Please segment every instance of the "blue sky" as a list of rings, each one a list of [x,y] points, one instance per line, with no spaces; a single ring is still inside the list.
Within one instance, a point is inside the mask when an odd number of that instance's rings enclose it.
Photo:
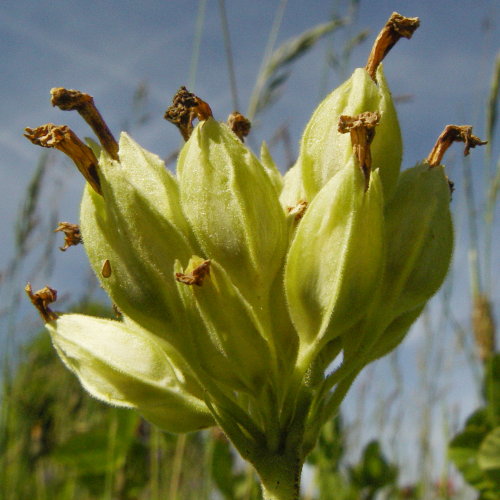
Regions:
[[[0,43],[2,56],[0,146],[0,229],[3,236],[0,249],[1,269],[9,263],[14,247],[12,234],[16,216],[41,151],[22,137],[23,129],[49,122],[70,125],[82,138],[90,132],[76,114],[62,112],[50,106],[49,89],[55,86],[80,89],[91,94],[115,135],[131,114],[132,97],[138,85],[145,82],[149,91],[147,110],[151,117],[147,124],[132,130],[132,135],[145,147],[164,157],[179,145],[178,131],[161,118],[174,92],[189,79],[198,6],[198,1],[156,0],[85,1],[5,0],[0,4]],[[398,106],[405,145],[404,165],[410,166],[427,155],[436,137],[447,123],[471,124],[478,135],[484,135],[484,112],[494,60],[500,45],[500,3],[494,0],[486,1],[427,0],[417,1],[362,1],[354,25],[340,33],[332,40],[326,39],[295,65],[279,102],[262,115],[252,134],[254,144],[270,137],[283,123],[289,126],[295,153],[302,129],[318,101],[327,50],[332,43],[341,48],[343,40],[364,28],[370,31],[367,41],[353,52],[349,65],[350,70],[364,65],[372,40],[393,11],[421,18],[421,26],[411,40],[401,40],[386,59],[386,74],[394,96],[411,95],[411,100]],[[266,45],[268,36],[279,0],[226,0],[241,112],[245,112]],[[222,120],[233,110],[217,0],[207,0],[199,61],[194,87],[198,95],[210,103],[216,117]],[[346,13],[346,2],[289,0],[278,37],[277,45],[311,27],[328,20],[336,4],[340,14]],[[67,161],[58,158],[50,172],[53,187],[46,206],[57,207],[59,220],[76,221],[83,180]],[[456,289],[468,290],[466,239],[461,188],[460,151],[457,145],[447,156],[450,177],[458,184],[454,202],[457,213],[457,250],[454,264]],[[76,288],[86,280],[87,267],[82,250],[58,255],[57,270],[50,278],[53,287],[67,292],[68,272],[73,277]],[[418,332],[410,337],[401,355],[408,380],[415,381],[417,348],[426,337]],[[467,323],[467,292],[453,292],[453,304],[459,321]],[[480,199],[483,153],[472,151],[472,161]],[[470,396],[474,388],[469,371],[464,368],[459,389]],[[464,398],[451,386],[450,390],[468,408],[474,404],[472,396]],[[332,89],[341,81],[330,71],[327,84]],[[40,276],[34,287],[43,286],[48,276]],[[20,272],[20,287],[31,277]],[[282,151],[276,149],[276,159],[283,161]]]

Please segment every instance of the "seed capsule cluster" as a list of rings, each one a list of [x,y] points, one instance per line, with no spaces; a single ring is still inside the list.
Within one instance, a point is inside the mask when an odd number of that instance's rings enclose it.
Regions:
[[[79,111],[99,135],[103,151],[91,150],[64,128],[64,152],[71,156],[88,181],[82,200],[80,227],[63,222],[56,230],[66,233],[65,249],[82,236],[91,267],[121,314],[119,322],[71,314],[55,315],[47,306],[57,296],[51,288],[28,294],[43,315],[59,355],[91,394],[113,404],[134,408],[167,431],[184,432],[218,424],[243,454],[262,474],[278,454],[300,464],[314,444],[322,424],[336,411],[353,380],[368,363],[393,350],[447,276],[453,245],[449,182],[441,162],[445,150],[455,140],[466,142],[466,151],[482,142],[466,127],[448,126],[427,159],[401,172],[402,143],[396,111],[380,62],[399,37],[411,37],[419,20],[393,14],[377,39],[365,68],[359,68],[318,106],[304,130],[297,163],[282,177],[264,143],[260,161],[243,142],[251,124],[239,113],[232,114],[227,124],[216,121],[208,104],[182,87],[164,116],[178,127],[186,142],[179,154],[176,175],[169,172],[159,157],[145,150],[124,132],[116,143],[87,93],[53,89],[53,104]],[[55,129],[26,129],[29,139],[46,147],[57,147],[63,142],[44,140]],[[341,355],[344,363],[330,374],[326,368]]]

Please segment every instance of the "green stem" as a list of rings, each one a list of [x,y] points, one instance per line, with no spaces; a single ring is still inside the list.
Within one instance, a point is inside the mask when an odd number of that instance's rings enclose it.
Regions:
[[[302,460],[295,456],[281,456],[271,455],[263,460],[259,461],[256,467],[258,473],[261,480],[264,500],[299,500],[300,480],[303,462]]]

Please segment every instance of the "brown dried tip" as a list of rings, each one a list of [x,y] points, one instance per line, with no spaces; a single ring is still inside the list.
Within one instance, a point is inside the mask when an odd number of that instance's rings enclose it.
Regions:
[[[251,122],[243,115],[237,111],[235,111],[229,115],[227,120],[227,124],[242,142],[244,142],[244,138],[249,135],[251,127]]]
[[[344,115],[339,117],[338,131],[341,133],[350,133],[353,150],[365,177],[365,190],[368,189],[372,163],[370,145],[375,135],[375,128],[380,119],[380,115],[376,112],[365,112],[353,117]]]
[[[464,156],[468,155],[471,148],[474,148],[479,145],[483,145],[487,143],[487,141],[483,141],[472,134],[472,127],[467,125],[462,126],[452,125],[447,125],[444,130],[438,138],[432,150],[425,161],[432,167],[435,167],[441,164],[444,154],[453,142],[465,142]]]
[[[210,273],[210,260],[206,260],[195,268],[189,273],[176,273],[175,276],[176,280],[187,285],[196,285],[201,286],[204,280]]]
[[[291,207],[287,207],[287,210],[289,214],[294,216],[294,221],[299,221],[304,215],[308,205],[308,202],[304,200],[300,200],[295,206]]]
[[[104,278],[108,278],[111,276],[112,272],[111,264],[109,260],[110,259],[105,259],[102,265],[101,270],[101,276]]]
[[[374,82],[376,82],[376,72],[379,65],[387,54],[400,38],[404,37],[410,39],[417,28],[419,27],[420,21],[418,17],[412,18],[407,18],[395,12],[393,12],[386,24],[377,37],[373,45],[365,68]]]
[[[89,125],[97,136],[104,150],[115,160],[119,159],[118,155],[119,147],[115,139],[95,105],[93,97],[85,93],[75,90],[70,90],[63,88],[53,88],[51,91],[51,102],[53,106],[56,106],[65,111],[76,110]]]
[[[196,118],[202,121],[207,119],[213,115],[209,105],[194,94],[188,91],[183,85],[174,96],[172,100],[172,105],[165,111],[164,118],[178,127],[184,140],[187,141],[191,135],[193,128],[192,122]]]
[[[26,128],[24,136],[29,139],[32,143],[42,147],[58,149],[64,153],[72,159],[80,172],[98,194],[102,194],[98,174],[98,162],[92,150],[82,142],[74,132],[67,126],[58,126],[50,123],[36,128],[37,129]]]
[[[25,291],[30,299],[32,303],[36,308],[40,314],[45,323],[49,322],[58,318],[58,315],[54,312],[47,306],[57,300],[57,291],[47,286],[37,292],[33,293],[32,288],[30,283],[28,282],[25,287]]]
[[[64,246],[59,248],[62,251],[64,251],[71,246],[75,246],[82,243],[82,239],[80,229],[78,225],[67,222],[59,222],[58,227],[53,232],[63,232],[65,235]]]

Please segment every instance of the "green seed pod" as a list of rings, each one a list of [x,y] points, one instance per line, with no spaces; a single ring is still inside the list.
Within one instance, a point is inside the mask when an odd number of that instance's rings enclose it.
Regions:
[[[179,310],[182,306],[173,277],[174,261],[178,258],[188,260],[194,252],[193,245],[197,245],[180,208],[175,178],[167,171],[159,158],[143,150],[123,133],[120,142],[120,162],[116,162],[103,153],[100,163],[100,179],[103,196],[86,187],[81,208],[81,230],[90,263],[103,286],[119,309],[142,327],[169,337],[169,341],[183,351],[187,348],[182,337],[174,334],[181,326]]]
[[[426,303],[439,288],[444,280],[450,263],[453,244],[453,230],[449,207],[450,197],[449,185],[442,166],[431,167],[425,162],[402,172],[393,198],[385,208],[385,218],[384,239],[386,243],[384,270],[376,296],[370,308],[366,310],[363,318],[355,327],[343,335],[344,359],[347,363],[355,362],[363,366],[393,350],[403,339],[413,322],[417,319]]]
[[[378,112],[380,120],[375,137],[371,145],[372,163],[373,169],[379,168],[385,199],[390,199],[398,176],[402,155],[402,141],[396,111],[383,72],[382,66],[378,67],[376,84],[364,68],[358,68],[348,80],[326,97],[313,114],[302,136],[300,152],[297,164],[301,174],[306,201],[311,201],[330,178],[348,165],[353,153],[351,142],[348,136],[338,131],[339,118],[343,115],[355,116],[367,111]]]
[[[381,302],[393,304],[391,313],[394,318],[423,304],[439,289],[447,273],[451,259],[453,244],[453,229],[450,210],[450,191],[448,181],[442,166],[431,167],[424,162],[402,172],[393,198],[385,209],[387,252],[387,260],[383,283]]]
[[[180,154],[177,168],[182,206],[206,257],[222,263],[232,280],[247,300],[255,305],[267,300],[267,295],[281,264],[287,246],[288,234],[284,211],[278,201],[277,194],[268,174],[256,158],[225,124],[218,123],[211,117],[196,127]]]
[[[285,287],[290,313],[303,345],[328,342],[353,325],[363,313],[371,302],[379,282],[384,260],[383,217],[383,195],[378,170],[373,172],[367,190],[363,173],[356,159],[352,158],[348,166],[331,179],[309,206],[298,226],[290,248],[285,270]]]
[[[383,276],[376,298],[358,324],[342,336],[345,366],[356,364],[359,369],[371,361],[388,353],[400,343],[429,300],[437,291],[444,281],[451,260],[453,243],[453,229],[450,208],[450,184],[441,163],[444,154],[453,142],[460,141],[466,144],[464,154],[468,155],[469,149],[486,143],[472,134],[472,127],[448,125],[438,139],[433,149],[425,161],[401,173],[393,198],[385,208],[385,225],[386,257]]]
[[[419,18],[407,18],[394,12],[391,16],[373,44],[366,67],[356,69],[351,77],[324,99],[313,114],[303,134],[299,158],[296,165],[301,171],[301,176],[295,175],[285,180],[285,191],[295,193],[303,190],[306,202],[311,202],[328,180],[347,165],[352,154],[351,144],[348,139],[340,134],[337,128],[341,115],[355,116],[365,112],[377,112],[380,117],[380,124],[371,148],[373,160],[372,169],[379,168],[385,200],[390,200],[399,172],[402,155],[402,142],[398,121],[391,94],[384,77],[381,61],[401,37],[410,38],[419,25]],[[287,187],[287,180],[293,183],[300,178],[304,186],[299,190]],[[288,205],[295,206],[299,200],[289,200]]]
[[[198,375],[201,381],[206,381],[207,377],[216,382],[223,390],[249,392],[249,387],[247,381],[235,368],[233,361],[225,353],[217,336],[217,332],[214,332],[213,325],[208,325],[202,317],[194,295],[194,288],[205,288],[209,283],[211,261],[207,261],[199,257],[193,256],[184,272],[179,261],[175,262],[175,272],[177,289],[183,306],[179,313],[182,318],[182,336],[188,344],[191,350],[185,354],[185,358],[189,365]]]
[[[450,208],[450,192],[448,180],[444,173],[444,167],[439,165],[431,167],[426,161],[402,172],[394,195],[385,210],[386,259],[384,273],[377,299],[378,305],[370,310],[361,333],[355,341],[344,339],[350,347],[349,350],[359,356],[359,347],[364,351],[364,363],[366,364],[392,351],[403,339],[413,322],[418,318],[429,299],[438,291],[446,276],[451,260],[453,245],[453,229]]]
[[[203,400],[203,390],[192,381],[186,384],[186,373],[181,380],[176,374],[177,370],[163,348],[164,344],[159,338],[135,326],[116,321],[101,319],[75,314],[66,314],[47,324],[54,345],[59,355],[67,367],[76,374],[84,388],[94,397],[117,406],[135,408],[153,423],[170,432],[189,432],[213,425],[213,420]]]
[[[191,292],[199,314],[205,325],[208,336],[217,350],[218,366],[223,361],[248,392],[255,394],[261,391],[269,380],[271,374],[270,370],[273,365],[270,352],[263,328],[252,307],[244,298],[231,281],[224,269],[215,261],[211,259],[209,274],[200,286],[191,286],[186,288]],[[193,258],[192,263],[200,262],[199,258]]]
[[[276,191],[279,195],[283,187],[283,179],[280,172],[273,159],[266,143],[267,142],[262,142],[260,153],[260,159],[262,164],[269,176],[273,185],[274,185]]]
[[[421,314],[426,304],[423,304],[412,310],[408,311],[393,319],[392,321],[378,337],[372,348],[369,350],[369,355],[366,359],[366,364],[376,359],[380,358],[393,351],[402,341],[413,324]]]

